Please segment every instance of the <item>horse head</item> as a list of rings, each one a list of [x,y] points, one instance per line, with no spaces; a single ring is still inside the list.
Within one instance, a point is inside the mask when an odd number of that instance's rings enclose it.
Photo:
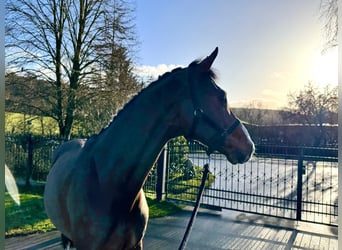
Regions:
[[[215,150],[225,155],[230,162],[234,164],[245,162],[249,160],[254,151],[254,145],[245,127],[233,113],[229,110],[226,94],[215,82],[215,75],[211,69],[211,67],[218,53],[218,48],[216,48],[211,55],[201,61],[196,61],[190,64],[188,68],[188,82],[190,89],[190,95],[188,99],[192,101],[192,108],[187,108],[187,124],[190,126],[185,136],[189,139],[194,139],[200,141],[208,147],[208,154]]]

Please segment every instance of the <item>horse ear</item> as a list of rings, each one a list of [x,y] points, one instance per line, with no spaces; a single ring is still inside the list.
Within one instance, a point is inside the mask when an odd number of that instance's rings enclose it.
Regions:
[[[217,56],[218,52],[218,47],[215,48],[215,49],[210,55],[200,62],[199,66],[200,66],[201,71],[206,72],[204,71],[209,71],[209,70],[211,67],[214,61]]]

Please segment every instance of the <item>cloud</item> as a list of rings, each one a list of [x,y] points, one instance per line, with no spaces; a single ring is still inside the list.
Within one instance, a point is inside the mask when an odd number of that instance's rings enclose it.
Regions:
[[[154,80],[158,78],[161,75],[174,69],[174,68],[181,67],[185,67],[181,65],[174,65],[172,64],[168,65],[164,64],[160,64],[156,66],[140,65],[136,65],[134,68],[134,72],[136,75],[144,80]]]
[[[282,98],[284,97],[284,92],[271,89],[263,89],[261,93],[262,93],[262,95],[267,97],[271,97],[275,99]],[[285,92],[285,96],[286,98],[286,94]]]
[[[284,77],[283,73],[275,71],[276,72],[272,72],[270,76],[271,79],[277,79],[284,78]]]

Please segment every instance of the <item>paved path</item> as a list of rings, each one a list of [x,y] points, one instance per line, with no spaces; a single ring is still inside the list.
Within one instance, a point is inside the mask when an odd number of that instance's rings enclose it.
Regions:
[[[207,210],[200,210],[195,221],[186,249],[189,250],[198,250],[202,249],[206,250],[231,249],[279,249],[317,249],[338,250],[337,233],[337,228],[305,223],[298,223],[294,221],[225,210],[221,212],[215,212]],[[176,215],[160,218],[150,220],[144,242],[144,250],[173,250],[178,249],[191,214],[191,210],[187,210]],[[62,250],[59,239],[59,232],[53,231],[48,233],[11,238],[6,239],[5,244],[5,249],[11,250],[24,249],[28,250],[41,249]]]

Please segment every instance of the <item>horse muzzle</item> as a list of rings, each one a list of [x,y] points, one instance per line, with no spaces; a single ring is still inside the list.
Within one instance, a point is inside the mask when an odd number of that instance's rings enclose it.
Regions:
[[[236,149],[233,150],[233,153],[227,154],[226,155],[227,159],[233,164],[241,164],[246,162],[250,159],[254,152],[255,148],[253,143],[251,144],[249,144],[244,151]]]
[[[231,135],[224,138],[222,146],[218,151],[219,151],[224,154],[227,158],[227,160],[233,164],[239,164],[247,162],[251,157],[255,151],[255,147],[253,142],[250,137],[247,131],[242,124],[241,124]]]

